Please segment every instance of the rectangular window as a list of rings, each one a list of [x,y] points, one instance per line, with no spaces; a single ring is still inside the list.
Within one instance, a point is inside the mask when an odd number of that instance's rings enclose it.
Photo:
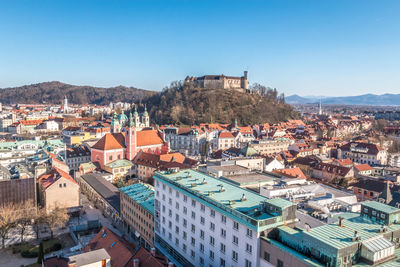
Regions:
[[[215,211],[214,210],[210,210],[210,215],[211,217],[215,217]]]
[[[215,241],[214,237],[210,236],[210,243],[213,247],[215,245]]]
[[[226,236],[226,230],[225,229],[221,229],[221,235],[224,239]]]
[[[237,236],[233,236],[233,243],[236,245],[238,245],[238,237]]]
[[[176,202],[176,209],[179,210],[179,204],[180,203]]]
[[[192,207],[195,207],[196,205],[196,201],[194,200],[193,199],[191,203]]]
[[[226,250],[226,248],[225,244],[221,243],[220,245],[220,249],[221,253],[225,254]]]
[[[186,201],[187,203],[187,196],[185,194],[183,199],[185,203]]]
[[[251,238],[252,238],[252,230],[251,229],[247,229],[247,236]]]
[[[186,214],[187,214],[187,208],[185,206],[183,209],[183,213]]]
[[[277,261],[277,267],[283,267],[284,265],[283,266],[283,261],[279,259]]]
[[[192,233],[195,233],[195,225],[193,224],[191,224],[191,229]]]
[[[200,250],[203,254],[204,250],[204,246],[201,242],[200,244]]]
[[[246,243],[246,250],[248,253],[252,253],[252,246],[250,244]]]
[[[183,219],[183,226],[186,227],[187,225],[187,220],[185,219]]]
[[[245,261],[245,267],[252,267],[251,260],[250,262],[247,258]]]
[[[236,251],[232,251],[232,260],[236,262],[238,261],[238,253]]]
[[[200,238],[204,240],[204,238],[205,234],[203,230],[200,230]]]
[[[221,267],[225,267],[225,260],[222,258],[220,258],[220,265]]]
[[[202,217],[200,219],[201,224],[204,225],[205,223],[205,219],[206,218]]]
[[[186,244],[183,244],[183,250],[185,253],[187,249]]]
[[[192,246],[196,245],[195,244],[195,240],[192,236],[191,241]]]
[[[265,261],[270,262],[270,254],[268,252],[264,252],[264,260],[267,260]]]
[[[180,227],[176,226],[175,231],[178,235],[179,233],[179,228]]]
[[[191,218],[194,219],[195,219],[196,216],[195,212],[192,211],[191,214]]]
[[[221,216],[221,221],[222,223],[226,223],[226,216],[222,215]]]
[[[176,214],[175,219],[176,222],[179,222],[179,216],[180,215]]]
[[[205,205],[203,204],[201,204],[201,211],[204,212],[205,210]]]
[[[214,231],[215,229],[215,224],[211,222],[210,223],[210,230]]]
[[[178,245],[179,245],[179,239],[177,237],[175,240],[175,244]]]
[[[194,250],[191,250],[191,257],[194,258],[195,258],[195,254]]]
[[[210,251],[209,258],[212,260],[214,260],[214,253],[211,249]]]
[[[239,228],[239,223],[237,222],[233,222],[233,228],[234,230],[238,230]]]

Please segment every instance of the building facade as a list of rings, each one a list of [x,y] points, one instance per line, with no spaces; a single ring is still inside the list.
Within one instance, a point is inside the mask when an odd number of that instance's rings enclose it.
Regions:
[[[146,184],[139,183],[120,188],[121,194],[121,219],[126,230],[133,236],[148,250],[154,247],[154,190],[152,186]]]
[[[244,70],[244,75],[241,77],[236,77],[221,75],[207,75],[199,77],[191,77],[187,76],[184,82],[186,86],[190,86],[203,88],[208,89],[236,89],[247,90],[249,89],[248,84],[248,72]]]
[[[286,215],[291,214],[288,210],[296,209],[294,203],[282,199],[271,200],[250,191],[193,170],[182,171],[172,170],[165,172],[156,172],[154,176],[155,182],[155,246],[177,266],[236,266],[255,267],[260,266],[260,237],[263,232],[268,230],[270,225],[283,223],[290,224],[294,222],[295,217]]]

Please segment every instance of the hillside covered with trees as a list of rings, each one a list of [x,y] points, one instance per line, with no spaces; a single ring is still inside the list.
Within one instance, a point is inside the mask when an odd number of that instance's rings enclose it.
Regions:
[[[150,113],[153,119],[158,123],[164,124],[171,123],[191,125],[205,122],[212,123],[216,122],[221,123],[230,123],[237,119],[239,124],[253,124],[267,122],[274,123],[280,121],[297,118],[298,114],[293,109],[290,105],[285,103],[285,99],[283,94],[279,96],[277,90],[265,87],[257,84],[251,87],[251,92],[247,93],[228,89],[207,89],[184,86],[182,82],[173,82],[170,86],[165,88],[160,94],[156,94],[143,101],[150,107]]]
[[[120,86],[108,88],[85,86],[79,86],[67,84],[55,81],[56,82],[46,82],[18,87],[10,88],[0,89],[0,102],[8,104],[24,103],[28,104],[61,103],[64,97],[66,96],[71,104],[92,104],[107,105],[111,102],[140,102],[143,98],[147,98],[157,93],[153,91],[149,91],[130,87]]]

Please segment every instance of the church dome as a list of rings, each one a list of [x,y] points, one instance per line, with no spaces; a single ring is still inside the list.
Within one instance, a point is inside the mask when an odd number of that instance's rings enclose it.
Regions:
[[[128,117],[124,114],[124,111],[122,111],[121,114],[118,115],[118,121],[121,123],[119,124],[123,124],[128,121]]]

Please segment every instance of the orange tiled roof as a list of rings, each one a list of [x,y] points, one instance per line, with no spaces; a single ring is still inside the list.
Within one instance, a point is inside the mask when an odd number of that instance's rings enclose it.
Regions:
[[[230,132],[222,132],[219,134],[219,138],[234,138],[233,134]]]
[[[281,169],[277,169],[272,172],[290,178],[302,178],[306,179],[306,177],[303,172],[302,172],[300,168],[296,167],[297,168]]]
[[[136,253],[132,259],[131,257],[130,263],[126,266],[134,266],[133,262],[135,259],[139,259],[140,267],[164,267],[168,265],[165,258],[160,256],[154,256],[148,251],[143,247],[140,247],[138,251]]]
[[[368,164],[361,164],[353,166],[359,171],[365,171],[372,170],[372,167]]]
[[[124,140],[124,135],[121,133],[108,133],[102,137],[92,148],[102,150],[122,149],[125,147]]]
[[[126,240],[116,234],[106,227],[103,227],[100,231],[89,243],[84,249],[85,252],[87,252],[103,248],[107,251],[111,258],[112,266],[127,266],[127,264],[133,256],[135,252],[134,246],[130,245]]]
[[[45,187],[43,188],[47,188],[50,186],[55,182],[62,177],[67,179],[71,181],[76,184],[78,183],[67,173],[56,167],[55,167],[47,174],[45,174],[40,177],[39,177],[38,181]]]
[[[157,145],[162,144],[164,143],[158,131],[159,130],[144,130],[136,132],[137,136],[137,145],[138,147],[143,146]]]

